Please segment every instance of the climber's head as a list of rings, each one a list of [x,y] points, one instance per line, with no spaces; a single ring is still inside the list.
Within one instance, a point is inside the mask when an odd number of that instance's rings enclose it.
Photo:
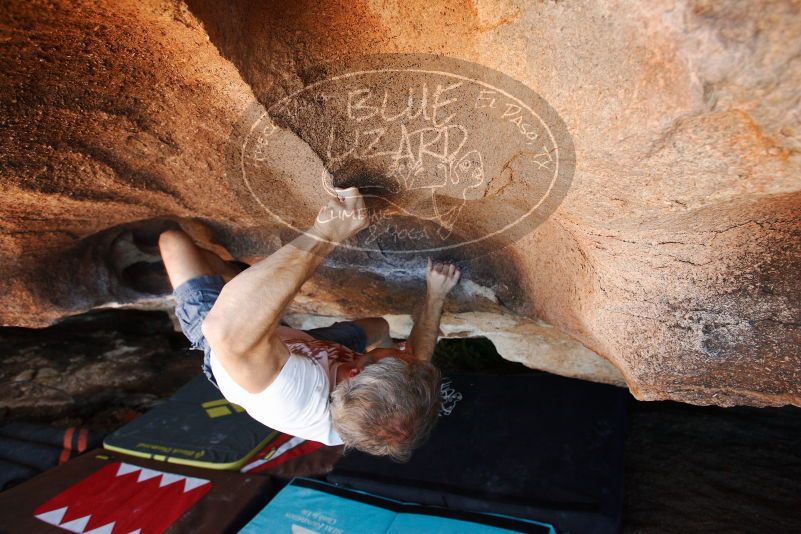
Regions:
[[[331,410],[333,425],[347,448],[354,448],[373,455],[389,456],[397,461],[407,461],[411,456],[412,451],[427,440],[437,420],[440,404],[440,373],[432,364],[417,360],[394,357],[385,357],[356,368],[356,372],[337,385],[332,394]]]

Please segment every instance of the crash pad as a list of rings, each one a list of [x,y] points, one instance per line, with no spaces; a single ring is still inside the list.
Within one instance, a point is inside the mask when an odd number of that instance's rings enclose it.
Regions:
[[[414,453],[410,462],[403,464],[353,451],[347,454],[327,477],[330,482],[400,500],[447,507],[451,509],[501,513],[553,523],[559,532],[618,532],[620,525],[623,494],[623,464],[627,395],[624,389],[536,372],[516,375],[452,374],[443,379],[441,390],[443,403],[438,423],[429,441]]]
[[[237,473],[202,469],[136,458],[103,450],[96,449],[33,478],[0,494],[0,532],[32,534],[72,531],[97,534],[181,532],[206,533],[234,532],[249,520],[272,494],[272,479]]]
[[[35,423],[16,421],[8,421],[0,425],[0,491],[13,486],[41,472],[63,463],[89,449],[96,447],[103,435],[83,427],[60,428]]]
[[[178,391],[174,396],[108,436],[104,442],[104,448],[134,456],[211,469],[238,470],[270,441],[277,437],[279,433],[251,418],[241,407],[227,401],[202,373]]]
[[[350,491],[313,479],[297,478],[284,488],[242,529],[241,534],[255,534],[285,532],[300,534],[331,532],[336,533],[407,534],[426,532],[435,532],[439,534],[498,534],[512,532],[529,532],[541,534],[556,534],[552,526],[544,523],[494,515],[459,512],[440,507],[424,506],[383,498],[363,492]]]
[[[275,438],[271,440],[260,450],[248,459],[240,470],[241,472],[253,474],[266,472],[292,459],[306,455],[316,451],[323,447],[323,443],[307,440],[282,433],[279,433]]]

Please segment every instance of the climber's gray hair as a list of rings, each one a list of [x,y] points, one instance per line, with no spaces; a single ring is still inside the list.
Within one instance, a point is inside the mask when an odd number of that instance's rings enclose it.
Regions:
[[[427,440],[437,420],[440,406],[440,371],[430,363],[421,361],[408,362],[394,357],[386,357],[366,366],[358,375],[338,385],[332,395],[331,411],[333,425],[347,448],[352,448],[374,455],[389,456],[396,461],[403,462],[408,461],[413,451]]]

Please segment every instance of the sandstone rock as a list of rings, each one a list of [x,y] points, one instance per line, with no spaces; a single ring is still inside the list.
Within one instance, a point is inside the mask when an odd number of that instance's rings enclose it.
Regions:
[[[522,363],[530,367],[566,376],[621,386],[627,384],[616,367],[561,330],[541,321],[520,316],[503,307],[487,297],[465,289],[465,284],[456,289],[443,315],[440,327],[442,337],[485,337],[491,340],[499,354],[509,360]],[[339,304],[335,296],[345,281],[339,272],[331,272],[324,267],[321,277],[306,284],[286,318],[288,323],[297,328],[306,329],[327,326],[344,317],[357,318],[365,310],[374,310],[375,314],[381,314],[389,321],[392,338],[407,339],[413,325],[412,312],[416,310],[416,302],[408,296],[421,291],[422,281],[384,295],[389,303],[401,303],[393,307],[381,302],[372,302],[372,294],[376,294],[390,282],[386,279],[372,289],[359,281],[349,283],[356,297]],[[359,294],[370,298],[359,298]]]
[[[229,142],[245,115],[302,88],[317,64],[367,53],[428,53],[478,63],[510,76],[543,97],[562,117],[575,145],[575,174],[566,199],[545,222],[507,248],[464,262],[465,277],[497,297],[463,293],[445,322],[445,328],[494,336],[505,356],[574,375],[614,376],[591,353],[602,355],[619,370],[632,392],[640,399],[671,399],[700,404],[801,405],[801,181],[799,88],[801,84],[801,22],[794,2],[635,2],[531,3],[513,0],[374,3],[369,2],[283,3],[149,0],[145,2],[12,2],[0,14],[0,91],[0,255],[1,323],[40,327],[66,315],[113,302],[129,303],[146,297],[118,280],[108,261],[108,245],[125,225],[153,234],[164,219],[177,219],[201,244],[242,257],[259,257],[276,248],[292,234],[264,215],[230,175]],[[419,287],[422,258],[343,253],[334,257],[294,310],[317,315],[408,314]],[[279,132],[279,144],[265,164],[273,185],[270,201],[298,220],[311,220],[325,192],[308,180],[323,168],[315,148],[320,125],[302,124]],[[499,214],[490,210],[473,221],[481,229]],[[356,298],[340,282],[362,278]]]

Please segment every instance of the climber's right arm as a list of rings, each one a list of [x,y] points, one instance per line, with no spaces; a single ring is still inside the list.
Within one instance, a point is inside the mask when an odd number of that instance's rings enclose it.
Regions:
[[[337,190],[339,197],[330,201],[321,211],[312,229],[300,236],[265,259],[242,272],[225,285],[215,304],[203,322],[203,332],[216,357],[235,381],[247,391],[257,393],[267,387],[278,374],[289,357],[289,351],[275,333],[286,308],[302,285],[337,244],[354,235],[368,225],[363,199],[356,188]]]

